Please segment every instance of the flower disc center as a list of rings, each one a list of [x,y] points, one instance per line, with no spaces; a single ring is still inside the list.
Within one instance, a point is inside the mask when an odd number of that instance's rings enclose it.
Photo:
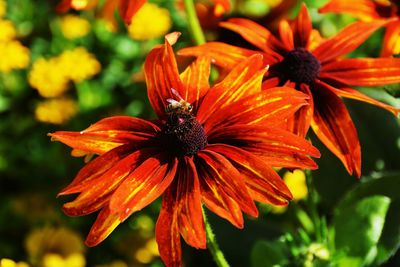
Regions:
[[[199,151],[205,148],[207,144],[207,137],[205,133],[204,129],[201,124],[197,121],[195,117],[188,112],[174,112],[169,115],[166,123],[161,131],[161,137],[162,141],[165,146],[170,152],[174,153],[179,156],[186,155],[190,156],[195,154]]]
[[[318,76],[321,69],[321,65],[318,59],[304,48],[298,47],[288,52],[281,63],[281,72],[285,78],[294,82],[299,83],[304,83],[309,84],[313,83]]]

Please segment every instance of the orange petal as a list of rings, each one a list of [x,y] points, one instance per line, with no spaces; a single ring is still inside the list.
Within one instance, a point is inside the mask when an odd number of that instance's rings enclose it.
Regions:
[[[386,104],[369,97],[354,89],[350,88],[341,88],[337,89],[328,85],[329,84],[323,84],[328,87],[339,96],[343,97],[357,100],[371,104],[387,110],[392,113],[397,117],[400,112],[400,109]]]
[[[278,61],[282,58],[278,52],[278,51],[283,50],[278,40],[274,37],[270,31],[258,24],[252,21],[247,19],[237,18],[233,18],[225,22],[221,22],[220,25],[225,28],[229,29],[239,34],[246,40],[250,43],[274,58]]]
[[[175,56],[171,45],[176,41],[177,33],[172,33],[165,37],[165,44],[154,48],[148,55],[145,61],[144,66],[148,95],[150,102],[155,112],[159,118],[166,118],[165,108],[167,104],[166,100],[169,98],[176,98],[171,91],[172,88],[178,91],[180,95],[184,94],[182,83],[180,79]]]
[[[143,157],[150,157],[154,155],[148,151],[139,150],[139,151],[133,153],[123,159],[117,163],[111,168],[105,172],[100,176],[93,178],[87,182],[79,184],[69,189],[68,193],[75,192],[82,192],[75,200],[64,205],[64,212],[71,216],[81,216],[94,211],[94,210],[87,208],[94,203],[102,200],[111,194],[113,195],[112,199],[113,199],[122,183],[124,185],[124,180],[129,179],[131,175],[130,174],[133,170],[137,170],[139,166],[145,165]],[[119,209],[118,212],[123,213]]]
[[[187,102],[191,103],[193,107],[194,113],[196,113],[199,101],[207,92],[209,88],[210,64],[210,59],[207,57],[203,57],[201,56],[188,67],[186,69],[180,76],[184,86],[184,90],[185,94],[181,95]]]
[[[283,20],[279,23],[279,33],[282,44],[283,45],[285,50],[288,51],[289,51],[295,48],[294,45],[294,35],[292,30],[288,22],[289,21]]]
[[[375,19],[379,19],[381,17],[377,10],[377,4],[370,0],[354,0],[350,1],[346,0],[330,0],[326,5],[319,9],[319,13],[326,13],[330,12],[342,14],[349,14],[354,16],[364,21],[371,21]]]
[[[388,22],[382,21],[375,21],[371,22],[355,22],[349,25],[343,29],[333,37],[320,44],[313,52],[313,53],[318,59],[322,64],[329,61],[339,57],[347,54],[351,52],[364,42],[372,33]]]
[[[218,187],[222,189],[239,204],[240,208],[245,212],[254,217],[258,216],[258,211],[246,187],[244,179],[240,174],[236,168],[224,157],[219,154],[209,150],[203,150],[199,152],[198,151],[199,161],[197,166],[201,166],[201,173],[206,173],[208,174],[200,179],[205,179],[210,178],[214,180]],[[210,182],[206,181],[207,184],[213,184]]]
[[[292,26],[294,43],[295,47],[308,47],[309,43],[310,36],[312,29],[312,27],[310,15],[307,8],[305,4],[303,3],[301,7],[300,11]]]
[[[121,222],[119,218],[118,214],[111,213],[108,207],[104,207],[100,212],[95,222],[92,227],[86,240],[85,243],[87,246],[92,247],[97,245],[103,241],[120,223]]]
[[[363,58],[361,59],[344,59],[333,61],[323,66],[320,76],[322,80],[328,79],[337,81],[346,85],[355,86],[374,86],[400,83],[400,58]]]
[[[179,230],[186,243],[193,247],[205,249],[206,247],[206,238],[204,222],[201,205],[200,185],[196,167],[193,162],[193,159],[188,157],[184,157],[184,161],[180,163],[179,169],[177,176],[176,183],[172,186],[175,186],[175,196],[176,202],[174,206],[178,211],[178,220]]]
[[[259,52],[246,49],[218,42],[209,42],[199,46],[183,48],[184,49],[179,50],[177,54],[183,56],[206,56],[212,59],[212,63],[224,68],[232,69],[239,63],[250,56]]]
[[[156,234],[156,239],[160,255],[165,265],[169,267],[181,267],[181,247],[180,236],[178,226],[177,208],[175,210],[175,201],[174,197],[172,193],[173,188],[168,188],[164,195],[162,205],[159,216],[157,221],[155,230]]]
[[[312,90],[315,105],[314,116],[311,125],[318,138],[324,143],[327,148],[339,158],[346,168],[350,175],[354,172],[359,178],[361,174],[361,153],[359,141],[356,129],[348,112],[347,109],[341,99],[332,91],[321,83],[318,83],[316,88]]]
[[[148,0],[119,0],[120,2],[119,11],[121,16],[126,24],[130,24],[132,20],[132,18],[138,11],[147,1]]]
[[[400,54],[400,18],[396,19],[398,20],[388,23],[384,37],[382,48],[381,56],[391,56],[396,54]]]
[[[161,195],[170,184],[175,176],[177,165],[177,160],[175,159],[170,162],[161,154],[157,155],[147,159],[142,163],[132,172],[126,178],[118,187],[111,197],[109,208],[114,212],[121,214],[121,220],[124,220],[133,213],[144,208],[146,206],[152,202]]]
[[[268,123],[268,125],[280,125],[285,120],[289,118],[302,106],[307,104],[306,100],[308,96],[298,91],[291,88],[281,87],[277,87],[268,89],[241,99],[216,111],[209,119],[204,122],[204,128],[210,139],[214,132],[218,132],[221,127],[238,124],[257,124]],[[261,83],[262,73],[258,82]]]
[[[231,162],[244,177],[249,192],[255,200],[265,203],[279,205],[287,205],[288,201],[293,198],[288,188],[278,174],[273,169],[260,159],[248,152],[239,148],[227,145],[218,144],[209,146],[206,148],[220,154],[221,154],[231,161]]]
[[[203,122],[212,114],[217,110],[219,110],[232,103],[244,97],[255,93],[261,91],[261,80],[257,86],[253,81],[258,79],[263,76],[265,69],[260,71],[263,65],[262,56],[257,54],[243,61],[232,70],[224,79],[224,80],[212,87],[205,96],[200,106],[197,115],[198,122]]]

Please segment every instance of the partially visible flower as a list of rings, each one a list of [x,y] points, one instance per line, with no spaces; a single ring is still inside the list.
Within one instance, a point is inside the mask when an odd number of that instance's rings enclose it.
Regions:
[[[172,21],[168,9],[162,8],[154,4],[150,3],[146,3],[137,13],[134,20],[132,22],[128,27],[129,34],[133,39],[143,41],[161,37],[168,33],[172,25]]]
[[[97,5],[98,1],[99,0],[60,0],[62,1],[58,4],[57,9],[58,12],[65,12],[69,10],[71,8],[77,10],[85,10],[93,8]]]
[[[15,38],[16,36],[16,30],[14,25],[11,21],[7,20],[0,20],[0,41],[2,42],[9,41]]]
[[[63,72],[63,68],[58,58],[54,58],[48,59],[40,58],[34,62],[32,68],[29,73],[28,79],[29,83],[33,88],[37,89],[40,95],[44,97],[56,97],[62,95],[68,88],[68,79]]]
[[[42,101],[36,106],[35,111],[35,117],[38,121],[46,123],[58,124],[62,124],[68,121],[75,116],[78,111],[78,105],[74,100],[66,98],[54,98],[48,99]]]
[[[350,1],[344,0],[331,0],[326,5],[319,9],[319,12],[323,13],[332,12],[341,14],[344,13],[352,15],[363,21],[380,21],[390,19],[390,22],[385,25],[386,29],[382,45],[381,56],[390,56],[396,54],[400,54],[400,5],[399,1],[380,0],[382,1],[374,0],[354,0]]]
[[[57,132],[50,134],[53,140],[62,142],[75,149],[99,155],[79,172],[71,184],[59,194],[64,195],[79,193],[76,199],[64,205],[64,212],[72,216],[80,216],[100,211],[96,221],[92,227],[86,241],[87,245],[94,246],[103,241],[117,226],[131,215],[147,206],[162,195],[163,200],[155,231],[160,255],[167,266],[181,266],[181,236],[192,247],[205,249],[206,239],[202,209],[203,204],[213,212],[240,228],[244,226],[243,211],[253,217],[259,215],[254,201],[285,206],[292,197],[290,191],[272,167],[316,168],[316,164],[307,156],[319,156],[319,152],[306,140],[282,129],[281,124],[306,103],[306,96],[302,93],[287,87],[279,87],[261,92],[261,83],[265,70],[262,66],[262,55],[253,55],[239,64],[220,82],[209,87],[210,58],[200,57],[183,72],[179,74],[176,59],[171,46],[179,35],[173,32],[167,36],[164,44],[153,49],[147,57],[144,66],[149,100],[159,119],[148,121],[133,117],[121,116],[106,118],[79,132]]]
[[[2,258],[1,260],[0,258],[0,267],[30,267],[28,266],[30,265],[25,262],[15,262],[14,260],[6,258]]]
[[[366,40],[369,36],[386,23],[385,21],[357,22],[349,25],[330,39],[324,40],[314,33],[307,7],[303,5],[300,12],[295,20],[290,22],[285,20],[280,22],[279,33],[276,38],[269,30],[247,19],[234,18],[222,23],[222,26],[239,34],[260,51],[255,51],[217,42],[212,42],[197,47],[181,49],[178,54],[183,55],[208,56],[214,59],[216,64],[227,69],[231,69],[242,60],[254,54],[262,52],[264,59],[264,65],[270,67],[262,87],[266,90],[271,87],[282,85],[290,86],[310,96],[309,105],[301,108],[294,117],[288,120],[288,129],[301,136],[305,136],[311,126],[316,135],[332,153],[336,155],[346,168],[349,174],[361,175],[361,150],[357,132],[349,113],[340,97],[354,99],[378,106],[398,115],[400,109],[388,105],[371,98],[352,88],[352,86],[375,86],[400,83],[400,58],[368,58],[346,59],[342,57],[351,52]]]
[[[85,19],[75,15],[66,15],[61,18],[60,23],[60,27],[63,34],[67,39],[71,39],[80,38],[86,36],[90,31],[91,26],[90,25],[89,21]]]
[[[7,9],[7,2],[4,0],[0,0],[0,18],[4,17],[5,13],[6,15]]]
[[[0,72],[7,73],[15,69],[22,69],[26,68],[29,64],[30,60],[30,52],[28,48],[22,45],[19,41],[14,40],[12,41],[4,42],[0,42],[0,50],[2,54],[0,58]]]
[[[85,249],[82,238],[75,232],[65,227],[61,227],[57,228],[42,228],[36,229],[29,233],[25,241],[25,248],[33,265],[47,267],[83,267],[85,264],[85,259],[83,255]],[[65,262],[74,263],[74,265],[67,265]]]
[[[65,50],[59,57],[59,63],[61,67],[59,71],[63,73],[67,78],[75,82],[79,82],[90,78],[95,75],[99,73],[101,69],[101,65],[94,55],[90,53],[83,47],[78,47],[71,50]]]

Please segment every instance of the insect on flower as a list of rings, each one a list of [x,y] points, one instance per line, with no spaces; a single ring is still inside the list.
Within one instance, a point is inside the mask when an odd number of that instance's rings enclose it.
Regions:
[[[176,96],[179,101],[175,100],[176,99],[169,98],[166,100],[169,104],[167,106],[165,110],[166,113],[170,113],[178,111],[183,112],[189,112],[189,113],[193,110],[193,106],[182,98],[177,90],[173,88],[171,88],[171,91],[174,96]]]

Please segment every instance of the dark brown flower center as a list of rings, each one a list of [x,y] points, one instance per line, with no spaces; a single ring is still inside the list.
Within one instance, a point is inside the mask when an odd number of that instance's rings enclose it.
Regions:
[[[303,48],[295,48],[286,54],[286,55],[281,63],[281,72],[286,80],[290,80],[297,83],[304,83],[309,84],[313,83],[318,76],[321,69],[321,65],[318,59],[312,54]]]
[[[167,150],[174,153],[178,156],[188,155],[189,156],[196,154],[200,150],[204,149],[207,144],[207,137],[205,133],[204,129],[200,123],[196,119],[193,115],[188,112],[182,112],[178,111],[176,112],[172,112],[169,116],[166,123],[161,131],[161,138],[162,142]]]

